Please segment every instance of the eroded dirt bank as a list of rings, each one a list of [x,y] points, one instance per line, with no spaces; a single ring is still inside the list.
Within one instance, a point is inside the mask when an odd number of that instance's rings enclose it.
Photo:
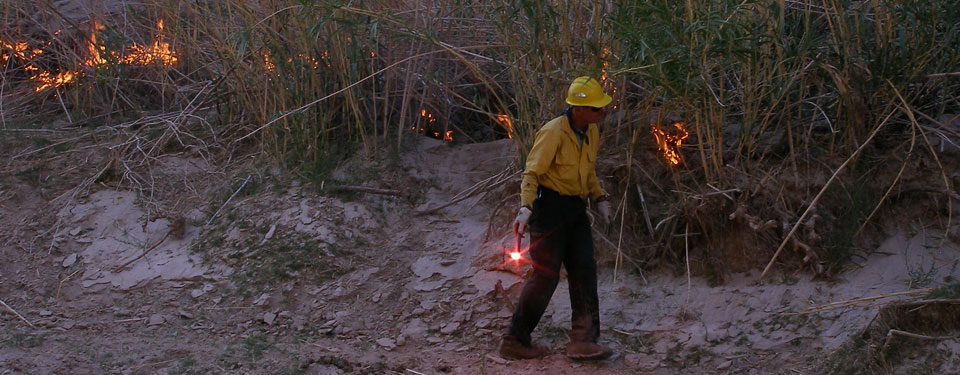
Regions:
[[[332,178],[376,187],[379,192],[320,192],[266,166],[223,172],[190,157],[171,158],[160,174],[170,180],[197,181],[190,205],[178,203],[175,192],[155,201],[143,192],[98,185],[74,199],[53,199],[22,173],[8,173],[0,189],[0,295],[7,306],[0,315],[0,374],[185,374],[196,373],[263,374],[294,373],[321,374],[815,374],[824,360],[870,323],[882,303],[920,296],[925,289],[956,281],[960,248],[926,222],[904,222],[855,262],[859,265],[833,281],[814,281],[806,272],[776,271],[759,283],[757,271],[727,276],[725,285],[711,287],[705,279],[656,270],[643,273],[613,267],[614,247],[600,244],[602,341],[618,352],[612,359],[597,363],[571,363],[562,353],[570,315],[566,285],[562,282],[534,338],[553,347],[552,355],[540,360],[506,362],[494,350],[519,292],[521,277],[503,265],[501,250],[512,242],[503,219],[512,214],[510,164],[514,154],[510,141],[457,146],[426,139],[401,160],[344,164]],[[960,370],[957,340],[945,340],[931,347],[941,358],[937,370]],[[39,171],[39,179],[63,171],[55,166]]]

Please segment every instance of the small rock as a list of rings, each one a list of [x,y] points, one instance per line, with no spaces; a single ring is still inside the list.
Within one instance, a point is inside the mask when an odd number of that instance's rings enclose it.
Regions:
[[[265,293],[261,295],[252,303],[256,306],[261,306],[265,305],[268,301],[270,297],[269,293]]]
[[[721,363],[717,366],[717,370],[725,370],[731,367],[732,363],[732,360],[728,360],[726,361]]]
[[[489,354],[485,357],[495,363],[502,364],[500,365],[505,365],[510,364],[510,361],[504,359],[493,355]]]
[[[45,317],[53,315],[53,312],[48,310],[41,310],[39,313],[40,316],[44,316]]]
[[[436,305],[436,302],[429,300],[422,300],[419,307],[425,310],[429,310],[433,309]]]
[[[69,232],[70,235],[75,236],[80,233],[81,229],[80,227],[77,227],[73,229]]]
[[[191,290],[191,297],[196,298],[197,298],[201,296],[206,292],[201,289],[195,289]]]
[[[293,319],[292,328],[297,331],[301,331],[305,328],[305,324],[306,322],[303,317],[299,316],[294,316]]]
[[[661,361],[657,358],[653,356],[645,354],[629,354],[625,356],[623,360],[626,365],[630,367],[637,368],[643,371],[651,371],[655,369],[660,366]]]
[[[71,319],[65,319],[60,321],[60,326],[63,328],[68,330],[72,328],[76,325],[75,321]]]
[[[411,320],[403,330],[402,329],[401,335],[408,338],[418,339],[425,335],[428,329],[427,325],[419,318],[416,318]]]
[[[260,244],[262,245],[272,238],[275,232],[276,228],[276,224],[272,224],[267,233],[263,239]]]
[[[263,317],[263,321],[268,325],[272,325],[275,321],[277,314],[272,312],[266,312]]]
[[[472,286],[468,286],[470,287],[465,288],[462,290],[462,294],[468,295],[472,295],[478,293],[479,291],[476,287]]]
[[[74,253],[65,258],[62,263],[63,268],[67,268],[75,264],[77,260],[77,255],[78,254]]]
[[[397,347],[396,343],[393,339],[385,338],[381,338],[375,341],[386,350],[390,351]]]
[[[441,333],[445,334],[449,334],[454,332],[459,329],[460,325],[460,323],[456,322],[446,324],[441,330]]]
[[[194,317],[194,315],[182,309],[178,309],[178,312],[179,316],[185,319],[193,319]]]
[[[279,319],[280,318],[288,319],[292,317],[292,313],[289,311],[281,311],[278,315]]]
[[[443,342],[443,339],[439,337],[434,337],[436,336],[427,338],[427,342],[433,344],[438,344]]]
[[[488,328],[490,325],[491,321],[488,319],[481,319],[477,321],[475,325],[478,328]]]
[[[148,322],[148,326],[155,326],[163,324],[165,321],[163,315],[159,314],[154,314],[152,315],[151,315]]]
[[[453,322],[462,323],[469,321],[472,317],[472,313],[469,311],[458,311],[454,316],[452,319]]]

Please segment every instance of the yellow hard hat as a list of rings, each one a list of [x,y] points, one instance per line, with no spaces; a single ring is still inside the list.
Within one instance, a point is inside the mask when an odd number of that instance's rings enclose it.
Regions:
[[[585,106],[599,108],[606,107],[613,99],[604,93],[600,84],[597,80],[587,76],[582,76],[575,79],[568,88],[568,93],[566,99],[566,103],[573,106]]]

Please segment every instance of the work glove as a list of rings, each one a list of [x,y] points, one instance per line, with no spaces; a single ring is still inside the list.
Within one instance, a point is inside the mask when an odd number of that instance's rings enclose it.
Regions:
[[[606,224],[610,222],[612,218],[611,213],[611,206],[610,201],[606,200],[597,203],[597,209],[600,215],[601,222]]]
[[[514,223],[514,234],[517,235],[518,234],[522,236],[526,231],[528,226],[529,219],[532,213],[532,211],[528,207],[524,206],[519,209],[516,219]]]

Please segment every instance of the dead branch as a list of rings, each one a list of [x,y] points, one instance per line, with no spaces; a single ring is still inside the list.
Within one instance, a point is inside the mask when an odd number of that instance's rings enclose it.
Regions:
[[[775,220],[768,220],[763,222],[761,218],[746,213],[746,206],[740,205],[735,211],[728,216],[728,220],[734,220],[738,218],[744,218],[750,228],[756,232],[761,232],[775,228],[779,225]]]
[[[894,335],[904,336],[918,339],[936,341],[943,341],[947,340],[960,339],[960,334],[951,336],[932,336],[922,335],[905,331],[894,329],[888,331],[886,337],[885,342],[881,351],[881,357],[885,356],[886,352],[891,341]]]
[[[511,171],[512,168],[508,168],[500,173],[484,180],[458,194],[450,201],[437,207],[426,209],[422,211],[417,211],[415,215],[428,215],[472,197],[479,193],[486,193],[503,183],[513,178],[522,171]]]
[[[642,210],[647,228],[650,235],[652,238],[654,235],[654,229],[650,217],[643,192],[640,186],[640,184],[636,184],[637,190],[638,195],[640,200]]]
[[[340,185],[327,188],[331,191],[338,191],[357,192],[362,193],[383,195],[398,196],[403,197],[407,195],[405,192],[397,190],[383,189],[368,187],[360,186]]]
[[[27,323],[30,327],[35,328],[36,328],[30,321],[25,318],[15,310],[4,302],[3,300],[0,300],[0,304],[1,304],[20,319]]]
[[[139,255],[115,268],[113,271],[118,272],[122,270],[128,265],[142,258],[155,249],[161,245],[174,230],[175,229],[171,229],[158,241],[151,247]]]
[[[874,301],[887,298],[905,296],[927,294],[934,290],[933,288],[927,288],[925,289],[921,289],[898,292],[890,294],[859,298],[858,298],[812,307],[803,312],[787,313],[779,314],[782,316],[790,316],[803,315],[822,312],[847,307],[855,307],[861,303]]]
[[[625,259],[633,265],[640,275],[644,283],[648,285],[649,283],[642,272],[642,268],[636,260],[624,253],[619,255],[624,259]],[[606,243],[615,249],[617,245],[615,244],[602,233],[599,231],[594,231],[593,233],[595,237],[601,240]]]
[[[224,203],[210,218],[204,226],[208,226],[216,217],[223,208],[243,189],[253,175],[248,175],[248,176],[241,185]]]
[[[513,312],[515,311],[515,307],[502,285],[502,283],[499,279],[495,285],[495,295],[499,295],[508,307],[508,311]]]
[[[837,179],[841,171],[856,158],[859,154],[871,141],[886,124],[895,112],[891,112],[871,133],[869,137],[855,150],[852,155],[843,162],[831,176],[821,189],[819,193],[815,196],[808,207],[793,226],[789,233],[785,237],[769,262],[757,280],[762,280],[772,267],[780,253],[799,227],[813,210],[816,205],[832,183]]]

